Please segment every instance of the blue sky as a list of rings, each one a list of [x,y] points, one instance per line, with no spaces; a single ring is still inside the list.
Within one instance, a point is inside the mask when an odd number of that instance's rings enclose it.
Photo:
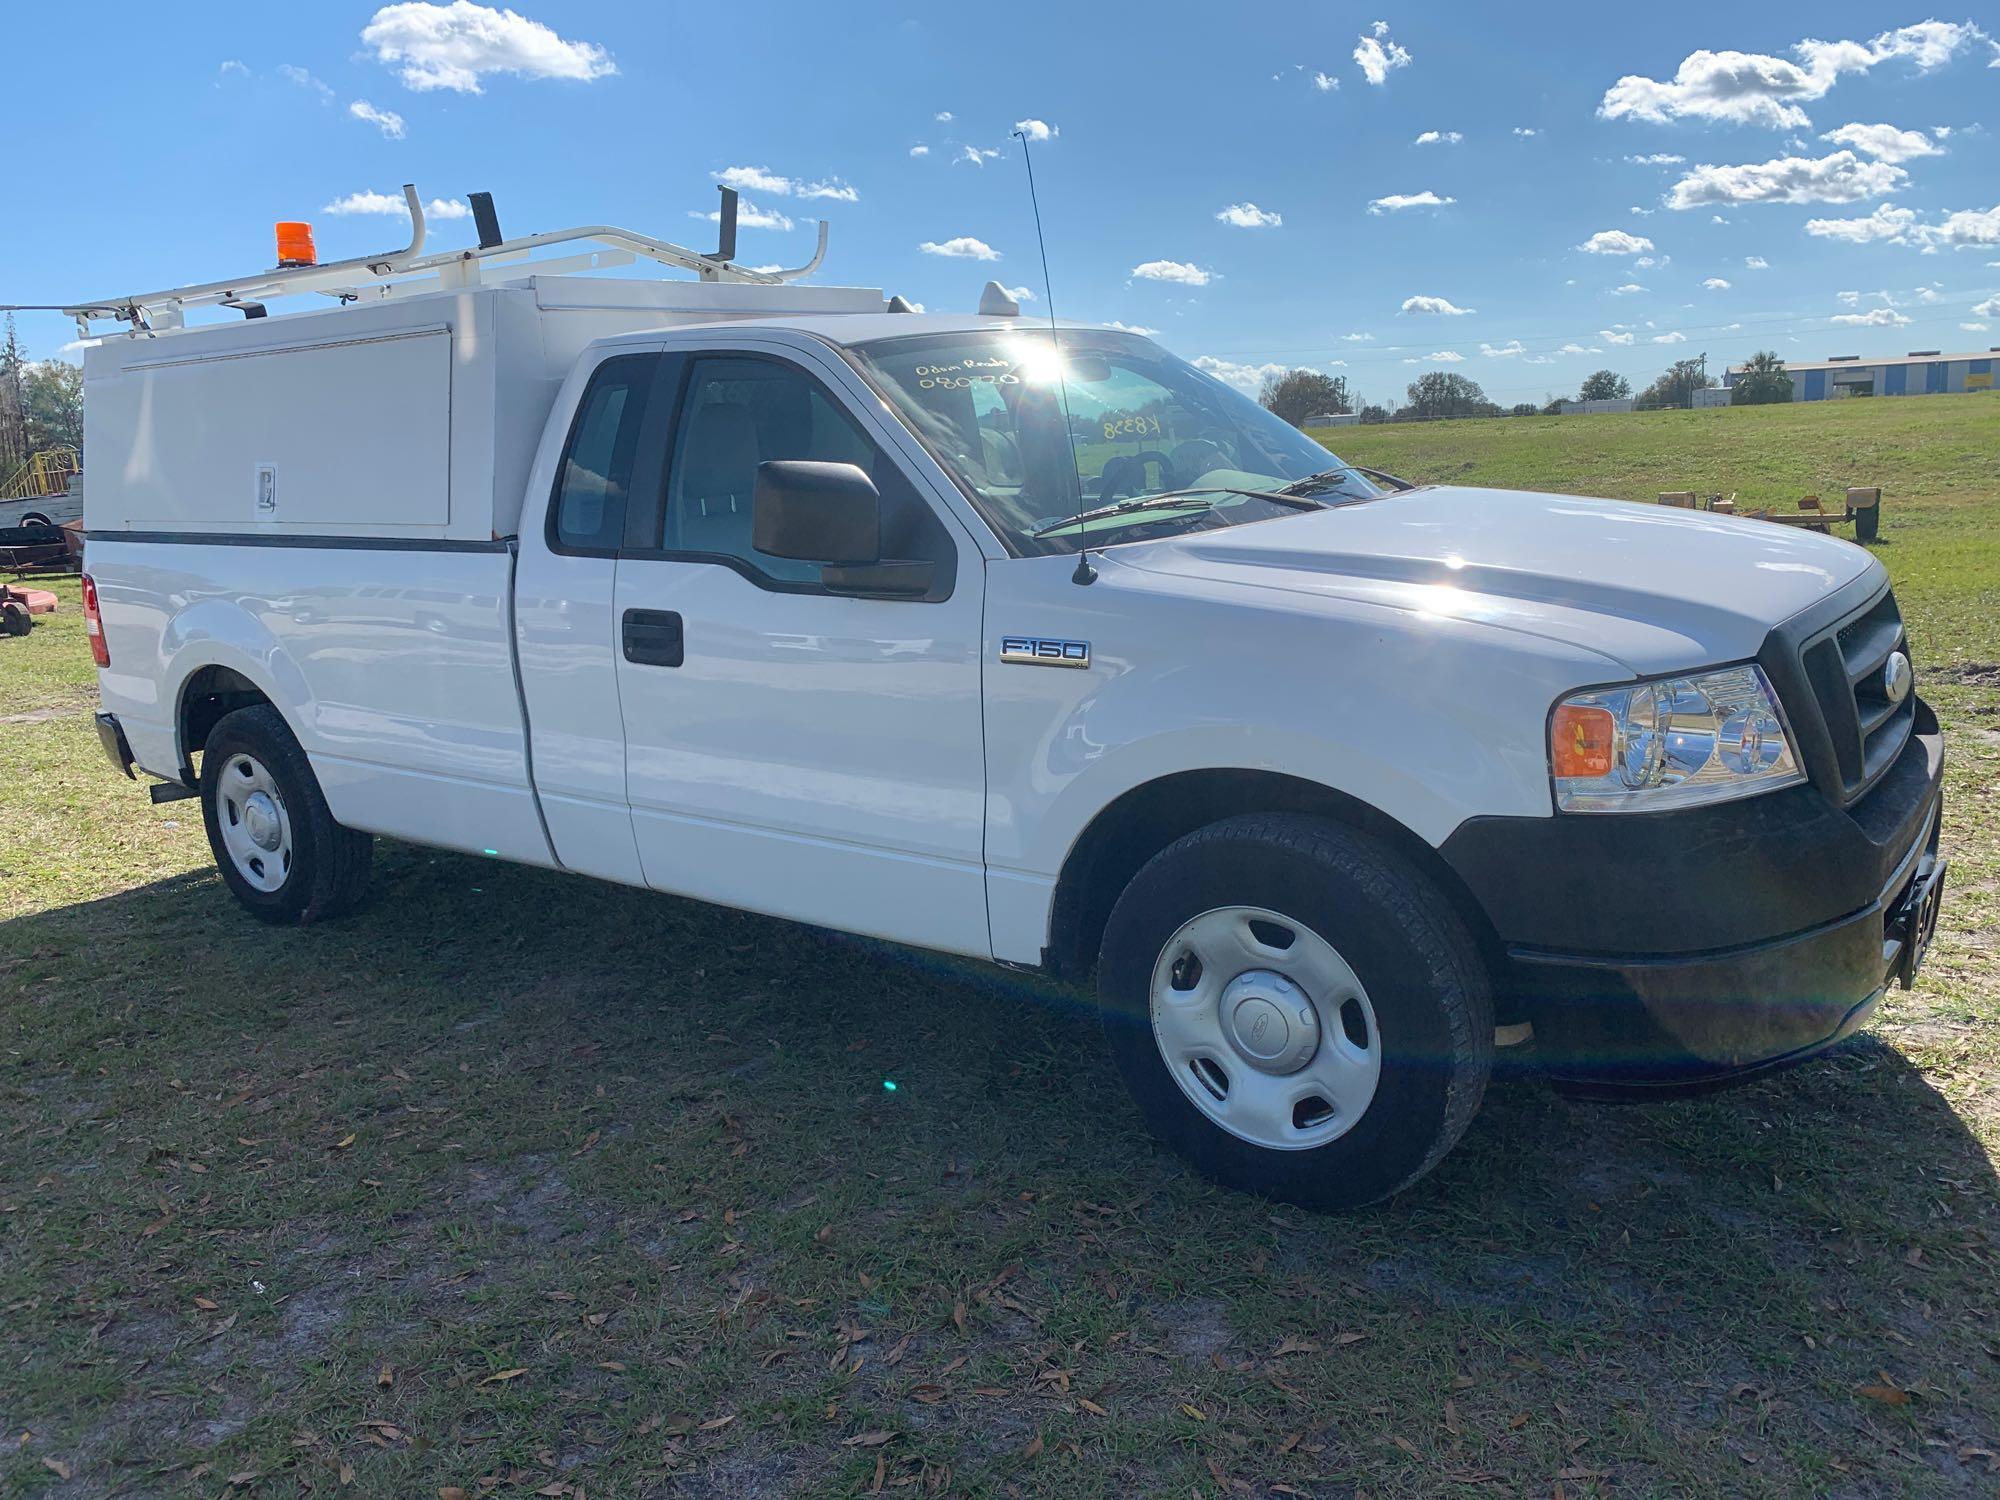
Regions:
[[[607,221],[704,246],[718,175],[737,180],[771,226],[743,230],[745,263],[794,265],[810,256],[814,218],[833,223],[823,282],[882,286],[936,309],[971,308],[989,275],[1046,301],[1015,126],[1030,123],[1057,306],[1062,315],[1153,329],[1173,349],[1248,384],[1266,364],[1342,371],[1366,397],[1390,401],[1421,371],[1448,364],[1506,403],[1568,392],[1601,365],[1643,383],[1674,358],[1707,352],[1712,371],[1766,346],[1794,359],[2000,344],[2000,18],[1888,5],[1600,7],[1572,12],[1482,4],[835,5],[772,0],[754,7],[528,0],[520,13],[459,4],[188,5],[163,24],[158,5],[18,6],[6,24],[13,69],[15,120],[30,121],[0,237],[0,301],[46,303],[208,279],[270,263],[272,220],[310,218],[325,259],[399,244],[406,226],[396,213],[338,212],[415,181],[428,201],[491,189],[509,233]],[[21,319],[32,353],[52,354],[74,336],[60,316]],[[469,220],[436,222],[432,244],[471,242]]]

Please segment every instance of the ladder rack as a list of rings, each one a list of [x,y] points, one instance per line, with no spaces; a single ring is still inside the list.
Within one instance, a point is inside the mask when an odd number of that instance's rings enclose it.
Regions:
[[[183,327],[188,309],[218,306],[234,307],[251,317],[263,316],[262,299],[316,292],[350,302],[369,292],[387,295],[394,280],[433,272],[445,288],[478,285],[482,261],[517,262],[534,251],[576,242],[596,242],[621,255],[695,273],[703,281],[776,286],[807,276],[819,268],[827,250],[828,222],[820,219],[813,258],[798,268],[765,272],[734,265],[737,194],[722,187],[720,247],[708,254],[613,225],[587,225],[507,239],[500,237],[487,195],[476,195],[481,243],[474,248],[425,254],[426,220],[415,185],[404,184],[403,193],[411,221],[411,242],[400,249],[330,262],[268,269],[235,278],[60,306],[19,310],[61,311],[76,320],[80,338],[92,337],[92,322],[115,320],[127,323],[136,334]],[[527,269],[559,273],[595,259],[584,256],[580,262],[530,263]]]

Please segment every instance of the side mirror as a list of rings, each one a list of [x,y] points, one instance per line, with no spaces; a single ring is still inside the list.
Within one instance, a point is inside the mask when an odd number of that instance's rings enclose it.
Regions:
[[[759,463],[753,487],[752,544],[757,551],[777,557],[847,568],[875,564],[881,560],[881,500],[874,482],[860,467],[847,463],[794,460]]]

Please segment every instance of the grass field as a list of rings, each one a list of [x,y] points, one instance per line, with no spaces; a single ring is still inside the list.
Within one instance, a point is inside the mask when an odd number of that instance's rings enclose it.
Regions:
[[[1924,981],[1826,1059],[1730,1093],[1638,1109],[1567,1102],[1526,1080],[1497,1083],[1462,1146],[1393,1205],[1326,1220],[1211,1188],[1150,1147],[1077,1000],[998,973],[575,878],[382,844],[372,905],[344,923],[276,932],[236,911],[211,869],[195,803],[155,807],[103,763],[88,721],[91,675],[75,603],[0,654],[0,1494],[417,1496],[1194,1495],[1991,1494],[2000,1483],[2000,848],[2000,400],[1946,397],[1832,407],[1456,424],[1338,433],[1343,455],[1418,477],[1638,496],[1685,486],[1776,499],[1863,478],[1889,493],[1884,543],[1949,740],[1951,897]]]

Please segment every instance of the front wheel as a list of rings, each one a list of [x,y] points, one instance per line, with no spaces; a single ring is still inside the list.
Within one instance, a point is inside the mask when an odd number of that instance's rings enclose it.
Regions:
[[[333,819],[307,757],[278,712],[266,704],[234,710],[217,721],[205,744],[200,781],[205,827],[219,871],[233,895],[255,917],[274,924],[303,924],[338,914],[359,903],[366,891],[372,857],[372,836],[342,826]]]
[[[1433,1167],[1462,1135],[1482,1097],[1492,1063],[1492,1004],[1487,971],[1463,923],[1430,881],[1382,842],[1327,819],[1274,813],[1231,818],[1197,831],[1166,849],[1139,872],[1112,911],[1099,963],[1099,988],[1107,1036],[1121,1072],[1153,1132],[1207,1175],[1230,1185],[1323,1211],[1355,1208],[1391,1195]]]

